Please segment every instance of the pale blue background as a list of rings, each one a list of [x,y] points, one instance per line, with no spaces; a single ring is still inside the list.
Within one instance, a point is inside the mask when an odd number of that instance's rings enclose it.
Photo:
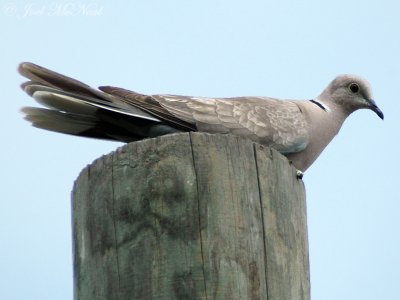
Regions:
[[[72,299],[72,257],[70,207],[70,193],[73,182],[82,168],[96,158],[113,150],[121,144],[73,137],[39,130],[29,126],[18,112],[21,106],[35,104],[18,87],[23,80],[15,70],[20,61],[31,61],[74,77],[94,86],[110,84],[147,93],[169,93],[208,96],[228,96],[261,95],[285,98],[311,98],[317,96],[332,78],[341,73],[354,73],[367,78],[373,86],[375,97],[386,117],[384,123],[371,111],[358,111],[345,123],[340,134],[304,176],[307,193],[312,295],[314,300],[361,299],[400,299],[399,227],[400,223],[399,154],[400,19],[398,1],[320,1],[136,0],[129,3],[82,0],[28,1],[0,1],[1,130],[0,275],[0,299]]]

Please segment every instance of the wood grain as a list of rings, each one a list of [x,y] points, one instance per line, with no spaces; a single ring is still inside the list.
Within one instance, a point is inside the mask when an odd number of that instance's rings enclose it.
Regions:
[[[282,155],[275,151],[231,135],[213,135],[201,133],[182,133],[131,143],[100,159],[84,169],[75,183],[73,193],[74,287],[74,299],[309,299],[309,278],[305,196],[303,183],[296,178],[296,171]]]

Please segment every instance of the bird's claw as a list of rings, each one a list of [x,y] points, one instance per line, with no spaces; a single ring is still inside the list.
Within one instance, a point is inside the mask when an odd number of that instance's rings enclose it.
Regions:
[[[302,179],[304,175],[304,173],[302,171],[298,170],[297,169],[296,174],[298,179]]]

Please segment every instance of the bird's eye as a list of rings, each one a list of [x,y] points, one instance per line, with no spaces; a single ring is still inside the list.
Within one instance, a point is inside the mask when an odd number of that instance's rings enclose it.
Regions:
[[[354,93],[357,93],[359,90],[359,85],[356,83],[351,83],[349,86],[350,91]]]

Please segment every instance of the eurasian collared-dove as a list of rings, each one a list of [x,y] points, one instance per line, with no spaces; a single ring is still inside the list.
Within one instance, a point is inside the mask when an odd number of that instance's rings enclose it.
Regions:
[[[272,147],[286,156],[298,170],[304,171],[311,165],[337,133],[345,119],[355,110],[363,108],[371,109],[383,120],[383,114],[372,99],[371,90],[367,81],[352,75],[342,75],[335,78],[318,97],[311,100],[281,100],[265,97],[210,98],[169,95],[145,95],[120,88],[105,86],[94,89],[78,81],[31,63],[21,63],[18,71],[30,80],[22,85],[23,90],[46,108],[25,107],[21,110],[26,114],[25,118],[38,128],[80,136],[127,142],[183,131],[197,131],[213,133],[229,133],[245,137],[258,143]]]

